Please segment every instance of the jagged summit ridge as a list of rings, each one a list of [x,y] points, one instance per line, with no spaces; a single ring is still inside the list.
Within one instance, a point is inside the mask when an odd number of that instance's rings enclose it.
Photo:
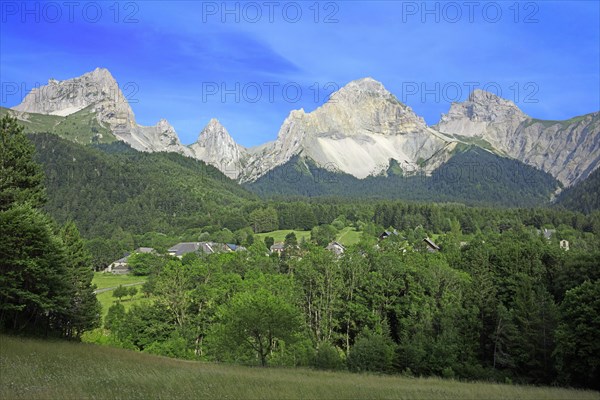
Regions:
[[[438,126],[450,124],[456,120],[462,121],[465,117],[475,123],[479,122],[486,123],[490,122],[495,123],[518,123],[529,118],[526,114],[522,112],[514,102],[501,98],[494,94],[476,88],[469,96],[467,101],[460,103],[452,103],[449,112],[443,115]],[[473,129],[467,129],[464,134],[474,133]]]
[[[337,170],[361,178],[380,173],[388,167],[392,158],[403,164],[416,164],[419,158],[428,159],[447,144],[441,135],[436,135],[428,128],[423,119],[419,117],[407,106],[398,101],[381,83],[368,77],[351,82],[333,94],[328,102],[309,114],[301,110],[295,110],[290,113],[281,127],[276,141],[261,151],[252,155],[247,169],[242,177],[242,181],[252,181],[301,153],[321,165],[328,165]]]
[[[217,119],[213,118],[209,122],[201,132],[196,143],[189,146],[192,156],[216,167],[232,179],[237,179],[242,171],[243,167],[248,156],[246,149],[236,143],[229,133],[225,128]]]
[[[22,103],[12,109],[19,111],[65,116],[70,115],[92,105],[99,105],[103,103],[110,103],[115,105],[115,110],[124,118],[130,117],[132,112],[116,81],[110,72],[104,68],[98,68],[77,78],[60,81],[51,78],[47,85],[32,89],[24,99]]]
[[[483,90],[474,90],[466,101],[452,104],[448,112],[442,116],[438,124],[431,127],[408,106],[402,103],[378,81],[369,77],[352,81],[331,95],[329,101],[308,114],[302,109],[291,111],[281,126],[275,141],[250,149],[239,146],[219,121],[213,118],[202,130],[196,143],[183,147],[173,127],[163,118],[154,126],[138,126],[133,112],[113,75],[106,68],[97,68],[79,77],[62,81],[50,79],[47,85],[32,90],[14,110],[27,121],[26,113],[52,114],[66,117],[79,112],[95,115],[99,124],[136,149],[144,151],[172,151],[202,160],[217,167],[228,176],[241,182],[253,181],[295,156],[312,159],[316,164],[361,178],[384,172],[393,159],[404,169],[414,171],[418,166],[430,173],[449,159],[460,142],[482,146],[489,151],[519,160],[548,172],[568,186],[588,176],[600,163],[600,113],[594,113],[564,121],[538,121],[523,113],[515,103]]]
[[[384,87],[382,83],[370,77],[366,77],[364,78],[358,79],[350,82],[346,85],[339,89],[332,97],[336,95],[358,95],[362,94],[377,95],[384,97],[394,96]]]
[[[127,143],[137,150],[146,151],[170,151],[189,155],[189,149],[182,146],[174,129],[166,120],[162,119],[154,126],[142,126],[137,124],[133,111],[112,74],[105,68],[97,68],[76,78],[61,81],[50,79],[47,85],[35,88],[25,97],[22,103],[12,109],[16,111],[64,116],[68,116],[89,107],[96,114],[98,122],[109,129],[119,139]]]
[[[475,90],[465,102],[452,104],[448,113],[442,116],[440,122],[433,127],[446,134],[483,139],[499,152],[550,173],[565,185],[571,185],[587,177],[600,163],[600,128],[599,113],[594,113],[564,121],[542,121],[533,119],[521,111],[513,102],[481,90]]]

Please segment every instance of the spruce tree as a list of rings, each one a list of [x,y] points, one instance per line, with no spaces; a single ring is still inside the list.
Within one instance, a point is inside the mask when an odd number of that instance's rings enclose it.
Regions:
[[[18,124],[15,118],[6,115],[0,119],[0,210],[6,210],[16,203],[30,203],[34,209],[44,204],[46,200],[46,195],[44,185],[44,175],[40,166],[34,159],[35,148],[23,133],[23,127]]]

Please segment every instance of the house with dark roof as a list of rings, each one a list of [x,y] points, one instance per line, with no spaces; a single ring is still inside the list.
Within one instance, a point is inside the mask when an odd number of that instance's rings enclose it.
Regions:
[[[136,249],[131,253],[126,253],[125,256],[115,261],[108,266],[104,271],[115,274],[127,274],[130,270],[128,265],[128,261],[129,257],[134,254],[145,253],[153,253],[157,252],[152,248],[146,247],[140,247]]]
[[[217,244],[210,242],[183,242],[179,243],[168,249],[168,254],[175,257],[182,258],[185,254],[192,253],[215,254],[213,253],[217,252],[215,248]]]
[[[389,231],[387,230],[382,233],[379,235],[379,239],[382,240],[387,238],[393,235],[398,235],[398,233],[396,229],[392,230],[394,231]]]
[[[225,245],[228,250],[228,251],[233,252],[243,251],[247,250],[244,246],[233,244],[228,244],[230,243],[226,244]]]
[[[345,247],[341,244],[335,241],[334,241],[330,243],[329,244],[326,248],[327,250],[332,252],[336,255],[338,256],[342,255],[345,251]]]
[[[439,246],[434,243],[430,238],[426,238],[422,240],[428,245],[427,250],[430,252],[436,252],[441,250]]]

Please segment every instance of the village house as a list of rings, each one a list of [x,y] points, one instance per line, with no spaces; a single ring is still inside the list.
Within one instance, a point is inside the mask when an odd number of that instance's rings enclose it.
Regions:
[[[330,243],[329,244],[326,248],[328,250],[332,252],[336,255],[338,256],[342,255],[345,251],[345,247],[341,244],[335,241],[334,241]]]
[[[129,273],[130,269],[128,265],[128,260],[131,255],[138,253],[153,253],[157,252],[152,248],[146,247],[140,247],[136,249],[131,253],[126,253],[125,256],[115,261],[108,266],[103,272],[106,272],[116,274],[125,274]]]
[[[392,235],[398,235],[398,234],[397,230],[394,229],[393,231],[387,231],[387,230],[383,232],[383,233],[379,235],[379,239],[382,240],[386,239]]]
[[[271,254],[276,253],[279,255],[284,251],[284,243],[282,242],[278,242],[271,245],[270,250]]]
[[[185,254],[192,253],[204,254],[208,255],[218,253],[235,252],[248,250],[245,247],[234,244],[226,244],[211,242],[181,242],[168,249],[168,254],[175,257],[182,258]]]
[[[229,243],[225,245],[227,247],[227,251],[230,252],[235,252],[244,251],[248,250],[243,246]]]
[[[192,253],[196,253],[213,254],[218,251],[215,248],[216,243],[206,242],[183,242],[175,245],[167,250],[168,254],[175,257],[182,258],[185,254]]]
[[[432,252],[436,252],[441,250],[439,246],[434,243],[430,238],[426,238],[422,240],[427,244],[427,251]]]

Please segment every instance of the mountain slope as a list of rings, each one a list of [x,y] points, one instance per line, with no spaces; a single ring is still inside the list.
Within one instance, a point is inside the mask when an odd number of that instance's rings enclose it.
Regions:
[[[132,110],[127,100],[116,81],[107,69],[98,68],[79,77],[62,81],[50,79],[47,85],[32,89],[19,105],[12,108],[19,120],[28,120],[28,114],[38,114],[51,116],[68,117],[84,110],[96,116],[97,123],[117,138],[127,143],[137,150],[146,151],[166,151],[189,154],[189,150],[179,142],[179,138],[173,128],[166,120],[162,119],[154,126],[142,126],[137,124]]]
[[[568,188],[561,193],[557,199],[557,204],[571,210],[578,211],[585,213],[589,213],[600,209],[600,168],[598,168],[587,177],[586,179],[579,182],[573,186]]]
[[[458,145],[453,152],[453,156],[429,176],[423,173],[407,174],[396,161],[390,163],[385,173],[361,179],[343,173],[331,171],[318,165],[311,160],[295,157],[285,164],[276,168],[256,181],[245,185],[250,190],[264,197],[293,196],[334,196],[354,198],[382,198],[442,202],[458,202],[474,205],[528,206],[540,205],[548,202],[558,183],[552,176],[515,160],[498,156],[475,146]]]
[[[404,173],[422,169],[429,175],[452,157],[457,146],[476,145],[497,155],[514,159],[549,173],[567,187],[586,178],[600,163],[600,111],[564,121],[541,121],[527,116],[512,102],[476,89],[465,102],[453,104],[437,125],[430,127],[407,106],[403,104],[379,82],[369,78],[352,81],[333,94],[325,104],[308,114],[303,109],[291,111],[281,127],[276,140],[254,148],[246,149],[236,143],[223,126],[213,118],[202,131],[197,142],[189,146],[182,145],[173,127],[165,120],[161,120],[154,126],[141,126],[137,124],[132,110],[114,78],[106,69],[98,68],[79,77],[63,81],[50,80],[48,85],[34,89],[12,110],[0,110],[14,114],[23,122],[28,132],[51,132],[81,144],[123,141],[138,150],[153,152],[174,152],[204,161],[216,167],[228,176],[243,183],[253,182],[296,157],[315,163],[325,168],[362,179],[384,173],[392,161]]]
[[[466,102],[460,103],[453,103],[448,113],[442,116],[440,122],[434,127],[444,134],[483,140],[501,153],[548,172],[567,186],[586,178],[600,164],[600,112],[593,113],[563,121],[547,121],[533,119],[525,114],[513,103],[481,90],[475,90]]]
[[[8,114],[18,119],[26,133],[52,133],[76,143],[84,144],[110,143],[118,140],[108,127],[101,125],[98,121],[96,113],[95,113],[90,106],[67,116],[48,115],[35,113],[19,112],[9,109],[0,107],[0,117]]]
[[[120,142],[94,148],[79,145],[50,134],[29,135],[37,150],[37,160],[43,164],[46,176],[49,201],[47,205],[48,211],[60,222],[70,219],[74,219],[85,236],[101,236],[108,237],[116,230],[122,228],[130,232],[141,233],[152,231],[163,232],[179,232],[185,229],[214,224],[230,210],[235,210],[256,198],[213,167],[196,160],[173,153],[147,153],[136,151]]]
[[[351,82],[332,95],[329,101],[311,113],[306,113],[302,110],[292,111],[281,127],[276,141],[252,155],[241,181],[246,182],[255,180],[274,168],[285,163],[293,157],[301,155],[329,168],[361,178],[378,174],[386,169],[391,159],[397,160],[404,169],[413,169],[419,160],[427,160],[450,142],[447,138],[427,127],[423,119],[419,117],[407,106],[401,103],[378,82],[369,77]]]

